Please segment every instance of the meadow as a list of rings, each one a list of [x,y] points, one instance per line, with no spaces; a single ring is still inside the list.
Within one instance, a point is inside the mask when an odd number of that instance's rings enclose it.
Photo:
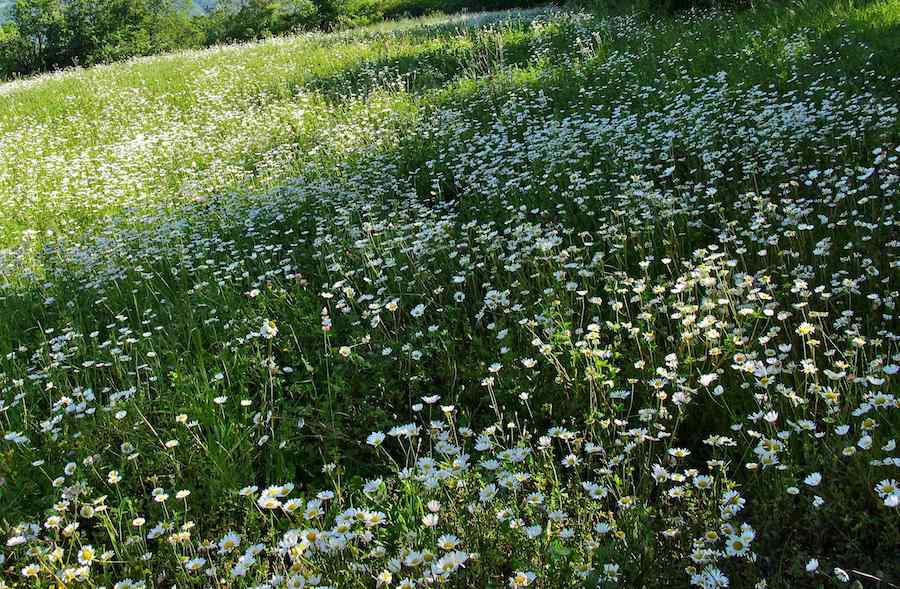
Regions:
[[[900,585],[899,385],[900,381],[900,105],[900,0],[808,0],[764,5],[738,12],[696,11],[670,15],[593,6],[426,17],[334,33],[314,33],[59,72],[0,85],[0,587],[418,588],[425,587],[890,587]]]

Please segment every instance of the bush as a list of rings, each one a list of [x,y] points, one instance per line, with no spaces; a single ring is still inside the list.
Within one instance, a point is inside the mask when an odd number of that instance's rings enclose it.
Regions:
[[[23,41],[17,28],[10,24],[0,26],[0,72],[13,72],[19,55],[22,50]]]
[[[319,26],[319,18],[316,6],[311,0],[289,0],[282,2],[275,0],[250,0],[239,6],[221,4],[208,16],[195,19],[205,30],[207,44],[257,39],[299,30],[307,30]]]
[[[171,0],[66,0],[17,0],[12,11],[11,20],[0,37],[0,75],[29,74],[72,65],[87,65],[118,60],[175,49],[200,46],[203,41],[201,31],[188,15],[186,8]]]

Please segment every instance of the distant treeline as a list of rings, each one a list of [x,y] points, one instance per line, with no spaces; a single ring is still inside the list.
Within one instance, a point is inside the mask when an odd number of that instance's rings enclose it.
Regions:
[[[249,40],[303,30],[327,30],[370,23],[403,15],[416,16],[434,11],[485,10],[518,7],[547,3],[530,0],[223,0],[205,14],[193,14],[191,0],[17,0],[8,10],[7,21],[0,25],[0,78],[9,78],[78,65],[92,65],[180,49],[204,47],[220,43]]]

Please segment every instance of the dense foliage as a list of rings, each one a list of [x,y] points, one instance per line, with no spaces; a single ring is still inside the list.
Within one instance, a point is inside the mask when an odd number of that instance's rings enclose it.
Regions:
[[[900,0],[815,0],[801,6],[661,17],[548,10],[437,17],[327,34],[319,32],[50,74],[0,85],[0,587],[424,588],[429,587],[844,587],[900,585],[896,546],[900,528],[900,411],[900,238],[897,230],[900,189]]]
[[[17,0],[12,9],[10,22],[6,24],[0,42],[0,66],[5,74],[25,74],[78,64],[86,65],[198,45],[203,38],[185,12],[172,0]]]

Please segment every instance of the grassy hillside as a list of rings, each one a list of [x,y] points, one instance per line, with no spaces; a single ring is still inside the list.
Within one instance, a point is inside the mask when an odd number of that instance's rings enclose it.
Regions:
[[[896,229],[900,159],[900,0],[818,0],[734,14],[698,13],[676,17],[538,11],[435,17],[328,35],[313,34],[67,72],[0,86],[0,475],[1,582],[10,586],[201,587],[822,587],[900,583],[897,467],[900,243]]]

